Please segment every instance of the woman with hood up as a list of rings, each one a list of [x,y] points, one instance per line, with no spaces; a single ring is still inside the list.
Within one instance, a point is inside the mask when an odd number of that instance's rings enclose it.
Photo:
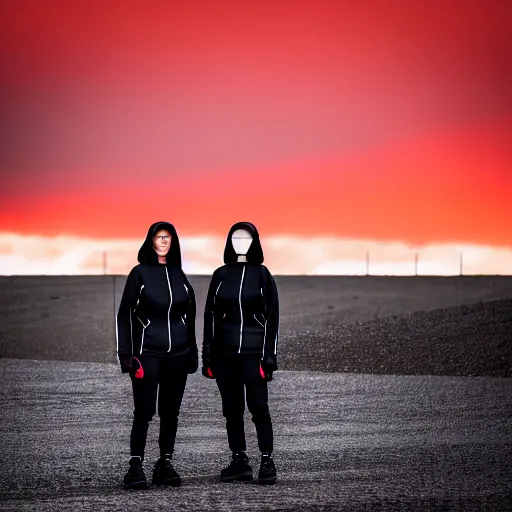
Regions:
[[[180,486],[181,478],[171,464],[181,403],[188,375],[197,371],[198,355],[195,334],[195,322],[196,308],[194,291],[181,267],[181,256],[179,240],[175,227],[167,222],[158,222],[151,225],[138,255],[139,264],[132,269],[127,278],[117,317],[117,350],[122,372],[130,375],[133,389],[134,415],[130,438],[130,453],[129,468],[124,478],[124,488],[141,489],[148,488],[143,468],[144,454],[149,423],[156,412],[157,397],[160,422],[159,444],[160,457],[154,466],[152,484]]]
[[[267,382],[272,381],[272,374],[277,368],[277,353],[279,310],[277,289],[274,279],[268,269],[263,264],[263,254],[258,232],[255,226],[248,222],[240,222],[233,225],[229,231],[224,252],[224,265],[214,272],[210,283],[204,314],[204,336],[202,350],[202,372],[205,377],[215,379],[222,398],[222,408],[226,423],[228,442],[232,455],[230,465],[221,471],[221,481],[252,480],[252,469],[245,451],[246,447],[243,418],[246,401],[256,429],[261,458],[258,480],[260,484],[274,484],[276,480],[276,469],[272,459],[273,441],[273,430],[269,411]]]

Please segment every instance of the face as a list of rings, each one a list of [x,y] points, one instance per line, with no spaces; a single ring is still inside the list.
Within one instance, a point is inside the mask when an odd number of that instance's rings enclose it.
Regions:
[[[232,235],[231,240],[236,254],[241,255],[246,255],[248,251],[253,239],[251,233],[244,229],[237,229]]]
[[[154,249],[158,256],[166,256],[169,251],[171,243],[171,235],[169,231],[162,229],[157,232],[153,237],[153,245]]]

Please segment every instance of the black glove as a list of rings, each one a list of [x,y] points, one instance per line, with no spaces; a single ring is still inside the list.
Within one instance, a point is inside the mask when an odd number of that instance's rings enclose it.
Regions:
[[[203,364],[202,369],[202,375],[205,377],[209,379],[215,379],[215,377],[210,367],[210,366]]]
[[[189,362],[188,367],[188,372],[189,374],[193,374],[197,372],[198,366],[198,361],[197,357],[192,357]]]
[[[123,356],[119,356],[119,357],[121,368],[122,373],[127,373],[131,372],[133,368],[132,355],[121,355]]]
[[[269,366],[262,362],[260,366],[260,374],[265,381],[269,382],[273,380],[273,368],[269,367]]]

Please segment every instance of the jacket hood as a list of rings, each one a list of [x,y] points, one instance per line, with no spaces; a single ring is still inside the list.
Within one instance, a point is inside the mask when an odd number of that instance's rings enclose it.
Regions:
[[[151,225],[149,229],[145,240],[138,253],[138,259],[139,263],[149,265],[159,265],[158,256],[155,251],[153,245],[153,236],[160,230],[164,229],[169,231],[171,235],[171,243],[169,251],[166,256],[166,265],[182,269],[181,254],[179,239],[177,232],[174,226],[168,222],[160,221]]]
[[[248,231],[252,234],[253,240],[246,255],[247,259],[247,262],[257,264],[262,264],[264,260],[259,234],[257,229],[251,222],[238,222],[230,228],[227,238],[224,253],[224,262],[225,264],[237,262],[238,257],[233,247],[231,239],[233,233],[239,229],[244,229]]]

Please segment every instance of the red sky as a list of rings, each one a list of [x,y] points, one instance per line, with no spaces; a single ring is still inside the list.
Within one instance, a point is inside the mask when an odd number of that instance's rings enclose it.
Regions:
[[[368,1],[221,2],[214,0],[179,2],[19,1],[0,6],[0,231],[46,235],[69,234],[102,238],[140,237],[155,219],[173,221],[181,234],[224,234],[234,221],[251,220],[266,234],[329,235],[354,239],[397,240],[412,244],[463,242],[512,246],[512,67],[512,3],[507,0],[426,2]]]

